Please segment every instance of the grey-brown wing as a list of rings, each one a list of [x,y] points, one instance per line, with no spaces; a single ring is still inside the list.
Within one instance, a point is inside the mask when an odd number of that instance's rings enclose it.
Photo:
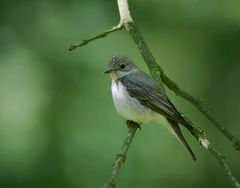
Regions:
[[[175,121],[180,123],[181,118],[175,107],[173,105],[168,99],[164,93],[163,93],[158,85],[155,80],[146,74],[142,72],[137,72],[124,77],[121,80],[122,84],[125,86],[127,91],[130,96],[136,99],[142,103],[140,104],[142,104],[163,115]]]
[[[195,156],[184,137],[178,125],[178,123],[179,123],[185,126],[191,133],[191,125],[188,124],[176,109],[173,105],[168,99],[166,95],[162,92],[160,88],[157,84],[156,81],[146,74],[142,72],[140,73],[135,73],[127,76],[121,79],[122,84],[124,85],[129,95],[134,98],[138,100],[142,104],[161,114],[165,116],[171,125],[172,128],[176,135],[191,155],[193,160],[197,160]]]

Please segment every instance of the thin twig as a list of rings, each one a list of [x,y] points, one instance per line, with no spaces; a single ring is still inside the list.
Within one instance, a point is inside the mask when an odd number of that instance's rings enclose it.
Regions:
[[[126,138],[124,141],[123,145],[122,145],[120,150],[116,157],[116,159],[112,169],[112,172],[107,182],[102,188],[115,188],[116,186],[117,176],[121,167],[124,163],[126,161],[127,153],[133,140],[135,134],[137,129],[139,126],[140,125],[136,123],[131,121],[126,121],[126,123],[128,127],[128,133]]]
[[[79,47],[86,45],[90,42],[100,38],[106,37],[109,34],[118,30],[121,30],[123,28],[122,24],[118,24],[118,25],[111,28],[112,29],[107,30],[102,33],[98,34],[98,35],[88,39],[84,39],[81,43],[78,43],[70,45],[69,50],[70,51],[72,51]]]

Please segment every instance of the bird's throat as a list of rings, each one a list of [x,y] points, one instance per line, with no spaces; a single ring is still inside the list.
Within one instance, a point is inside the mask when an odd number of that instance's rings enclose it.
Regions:
[[[110,75],[111,79],[114,81],[118,79],[118,76],[116,72],[114,71],[115,72],[111,72]]]

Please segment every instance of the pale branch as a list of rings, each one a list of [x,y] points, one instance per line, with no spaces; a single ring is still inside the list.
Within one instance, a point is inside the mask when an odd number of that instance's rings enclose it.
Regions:
[[[124,27],[123,26],[122,24],[119,24],[115,26],[108,30],[104,31],[104,32],[97,35],[93,37],[88,39],[84,39],[81,43],[71,44],[69,48],[69,51],[72,51],[79,47],[86,45],[90,42],[91,42],[97,39],[105,37],[109,34],[118,30],[120,30]]]
[[[125,162],[127,157],[127,153],[133,140],[134,136],[136,132],[137,128],[140,128],[140,125],[134,122],[130,121],[126,121],[126,123],[128,127],[129,130],[128,131],[127,137],[125,138],[124,143],[123,143],[119,152],[116,157],[116,159],[112,168],[112,172],[107,182],[102,188],[115,188],[116,186],[117,176],[121,167]]]
[[[128,0],[117,0],[120,16],[120,20],[119,24],[111,29],[104,32],[100,34],[95,37],[85,40],[81,43],[71,45],[69,50],[73,50],[78,47],[83,46],[94,40],[104,37],[113,32],[122,29],[123,25],[129,33],[133,39],[139,50],[148,67],[153,78],[156,79],[163,91],[165,91],[164,89],[163,82],[169,88],[175,92],[175,94],[187,100],[200,110],[233,144],[238,151],[240,147],[240,141],[213,117],[199,99],[195,98],[184,91],[174,82],[165,75],[162,68],[158,64],[147,46],[145,41],[143,37],[139,31],[130,14],[128,4]],[[200,129],[192,126],[189,130],[192,134],[204,148],[210,152],[218,161],[221,166],[236,188],[240,188],[240,185],[238,181],[227,164],[225,159],[221,153],[217,151],[206,137],[205,133]],[[139,124],[132,122],[130,124],[134,126],[129,126],[129,130],[128,135],[123,144],[114,164],[111,175],[107,182],[104,186],[104,188],[112,188],[116,187],[116,183],[117,175],[126,158],[127,153],[136,131]],[[189,121],[185,116],[184,118]]]

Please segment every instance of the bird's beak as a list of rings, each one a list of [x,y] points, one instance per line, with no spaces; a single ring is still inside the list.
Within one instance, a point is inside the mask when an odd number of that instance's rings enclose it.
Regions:
[[[108,74],[113,70],[108,69],[110,70],[105,70],[107,71],[103,72]]]
[[[109,69],[104,72],[104,73],[108,73],[108,74],[115,71],[120,70],[117,68],[115,69]]]

